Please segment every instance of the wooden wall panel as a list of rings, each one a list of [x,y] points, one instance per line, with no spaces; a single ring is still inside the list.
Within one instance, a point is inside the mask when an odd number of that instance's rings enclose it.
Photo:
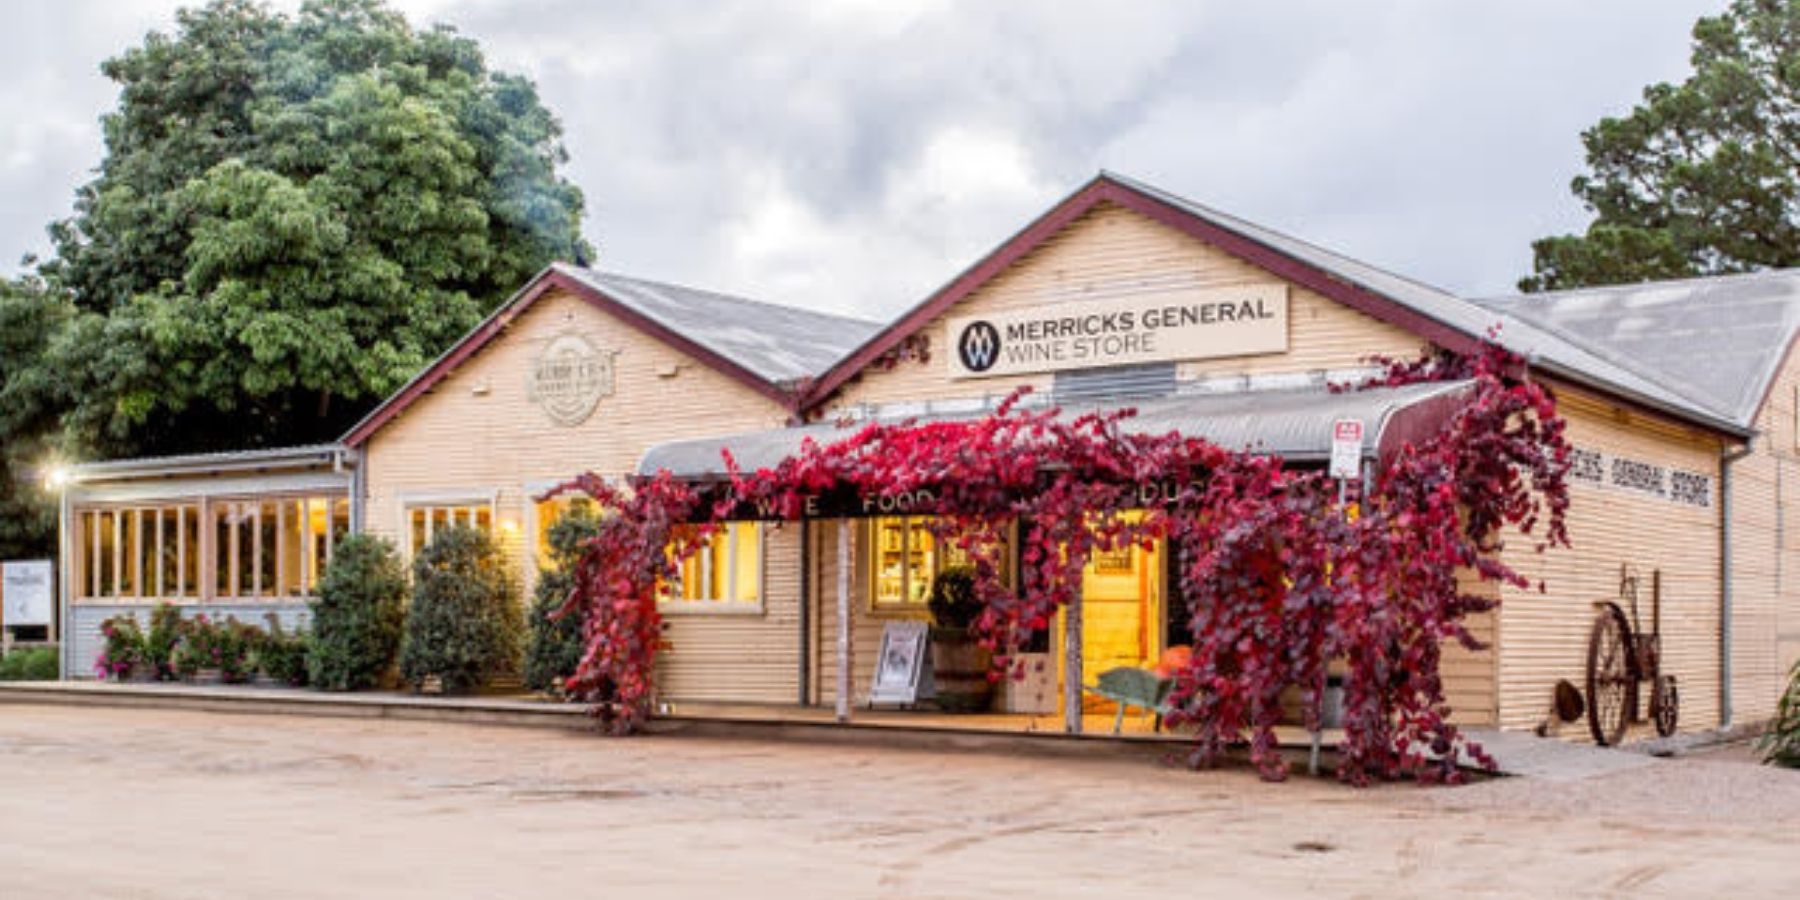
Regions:
[[[859,404],[960,398],[1001,397],[1022,384],[1046,390],[1053,379],[1047,373],[955,381],[949,380],[947,354],[954,352],[946,332],[945,319],[980,312],[993,312],[1187,286],[1205,288],[1273,282],[1278,279],[1255,266],[1186,235],[1117,206],[1102,203],[920,331],[929,339],[930,358],[923,362],[906,362],[887,372],[871,371],[850,382],[826,405],[830,409]],[[1426,345],[1420,338],[1297,286],[1290,293],[1290,347],[1286,353],[1185,362],[1178,367],[1178,376],[1187,379],[1229,375],[1306,372],[1357,367],[1373,354],[1412,358]]]
[[[645,450],[664,441],[781,427],[788,413],[772,401],[571,295],[559,294],[542,299],[494,342],[375,435],[367,446],[367,529],[404,545],[403,501],[409,496],[495,496],[497,519],[503,525],[502,542],[529,591],[535,567],[525,530],[533,492],[585,470],[616,478],[631,474]],[[790,702],[797,694],[798,588],[792,568],[793,530],[770,531],[770,553],[763,569],[770,583],[761,615],[673,615],[669,629],[677,650],[669,654],[661,688],[666,699]],[[527,377],[542,346],[570,330],[586,335],[597,347],[615,350],[615,390],[585,422],[573,428],[556,425],[527,398]]]
[[[1732,630],[1733,720],[1739,723],[1755,723],[1772,717],[1792,666],[1800,655],[1800,541],[1792,526],[1796,511],[1792,498],[1800,494],[1800,466],[1797,462],[1796,395],[1800,390],[1800,359],[1789,359],[1781,370],[1756,421],[1757,435],[1750,443],[1751,455],[1731,464],[1733,537]]]
[[[1575,389],[1559,388],[1560,407],[1568,421],[1568,439],[1577,447],[1708,475],[1712,480],[1712,503],[1702,508],[1628,489],[1572,482],[1568,523],[1572,546],[1536,554],[1532,540],[1510,537],[1503,557],[1533,583],[1530,589],[1503,588],[1499,625],[1499,717],[1502,728],[1523,730],[1537,726],[1549,709],[1555,682],[1562,677],[1583,685],[1587,648],[1597,601],[1617,598],[1621,563],[1631,562],[1642,576],[1641,611],[1643,627],[1650,628],[1650,577],[1660,567],[1663,579],[1663,639],[1665,670],[1680,679],[1682,731],[1716,728],[1719,715],[1720,514],[1717,505],[1718,439],[1632,413]],[[1585,727],[1565,728],[1563,736],[1586,738]],[[1647,711],[1647,683],[1641,696]]]

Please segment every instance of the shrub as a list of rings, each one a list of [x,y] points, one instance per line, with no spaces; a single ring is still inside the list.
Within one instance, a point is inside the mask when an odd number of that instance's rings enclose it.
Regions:
[[[149,630],[143,637],[142,662],[154,675],[157,680],[174,680],[176,676],[174,664],[174,654],[182,632],[182,620],[179,609],[173,605],[165,602],[157,605],[151,613]]]
[[[229,616],[223,623],[215,622],[202,613],[181,624],[181,637],[174,654],[174,662],[177,672],[184,677],[192,677],[204,670],[218,670],[222,682],[239,683],[249,680],[255,671],[251,659],[251,651],[263,639],[261,630]]]
[[[462,693],[486,684],[496,675],[517,671],[523,620],[517,588],[498,548],[485,532],[461,525],[441,531],[418,555],[413,565],[414,599],[406,620],[401,656],[401,677],[418,690],[428,678],[437,677],[444,693]]]
[[[539,573],[529,620],[529,637],[523,672],[524,685],[530,690],[560,691],[564,680],[575,672],[585,649],[580,609],[554,621],[549,617],[565,605],[574,587],[573,567],[580,558],[584,541],[598,533],[598,520],[590,503],[576,502],[566,515],[548,530],[552,564]]]
[[[126,679],[143,662],[145,638],[140,625],[133,615],[125,614],[109,618],[101,623],[100,630],[104,640],[103,650],[95,662],[94,669],[96,678]]]
[[[49,681],[59,679],[58,650],[51,646],[16,650],[0,659],[0,681]]]
[[[1800,768],[1800,663],[1796,663],[1790,674],[1790,683],[1779,704],[1777,713],[1758,742],[1757,748],[1766,763],[1792,768]]]
[[[928,605],[934,624],[943,629],[968,630],[984,609],[976,594],[975,576],[973,566],[944,566],[933,581],[928,599]]]
[[[314,688],[337,691],[355,690],[376,686],[393,665],[399,649],[406,612],[407,588],[404,570],[390,541],[358,533],[338,542],[311,606],[312,630],[306,661],[308,677]]]
[[[308,636],[303,632],[288,633],[284,630],[276,613],[271,612],[265,615],[266,627],[254,651],[256,669],[266,676],[291,687],[306,686],[308,678]]]

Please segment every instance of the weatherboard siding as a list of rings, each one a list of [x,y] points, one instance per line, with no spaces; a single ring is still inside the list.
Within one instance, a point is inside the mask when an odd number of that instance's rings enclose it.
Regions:
[[[507,331],[373,436],[366,447],[367,529],[405,546],[405,502],[410,498],[493,498],[501,541],[528,597],[535,569],[529,534],[533,493],[585,470],[619,479],[633,472],[646,449],[660,442],[780,427],[789,414],[770,399],[576,297],[560,292],[541,300],[509,326]],[[770,530],[763,610],[747,615],[670,614],[667,635],[673,649],[666,657],[661,689],[663,699],[792,702],[797,690],[798,589],[789,560],[792,529]],[[569,428],[555,424],[527,398],[528,375],[540,350],[548,341],[573,329],[601,348],[617,350],[614,390],[583,423]]]
[[[1504,587],[1498,625],[1500,726],[1511,730],[1529,730],[1549,718],[1555,682],[1565,678],[1583,688],[1589,639],[1599,602],[1618,599],[1621,563],[1631,563],[1641,576],[1640,613],[1643,628],[1650,629],[1652,572],[1662,570],[1664,671],[1679,678],[1681,731],[1707,730],[1719,724],[1719,668],[1720,554],[1717,486],[1719,441],[1711,436],[1630,411],[1573,388],[1559,387],[1559,407],[1568,424],[1567,436],[1575,447],[1707,475],[1712,481],[1712,503],[1702,508],[1608,483],[1596,486],[1572,478],[1567,521],[1571,545],[1536,553],[1533,539],[1509,536],[1502,558],[1532,582],[1529,588]],[[1585,720],[1561,728],[1562,737],[1588,740]],[[1647,716],[1650,685],[1641,688],[1641,705]],[[1640,725],[1637,735],[1652,733]]]
[[[1794,533],[1800,524],[1792,498],[1800,495],[1800,453],[1796,453],[1796,396],[1800,389],[1800,360],[1790,357],[1778,374],[1755,424],[1758,433],[1751,441],[1752,454],[1732,464],[1732,630],[1733,720],[1738,723],[1763,721],[1774,714],[1789,671],[1800,656],[1800,534]]]
[[[1021,385],[1048,391],[1054,377],[1049,372],[951,381],[946,355],[956,352],[945,323],[950,318],[1052,305],[1058,302],[1124,296],[1179,287],[1214,288],[1280,281],[1264,270],[1190,236],[1112,204],[1101,203],[921,329],[930,349],[926,361],[906,360],[885,371],[871,368],[849,382],[826,405],[825,420],[832,417],[831,410],[863,404],[1004,396]],[[1178,379],[1340,370],[1364,365],[1372,354],[1412,358],[1427,344],[1416,336],[1298,286],[1292,286],[1289,303],[1289,347],[1287,352],[1180,362],[1177,366]]]

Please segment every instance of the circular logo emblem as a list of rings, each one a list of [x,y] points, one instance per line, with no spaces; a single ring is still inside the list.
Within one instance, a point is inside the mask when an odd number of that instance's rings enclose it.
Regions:
[[[553,422],[566,426],[578,425],[590,416],[600,400],[612,394],[614,389],[614,352],[597,348],[584,337],[576,334],[565,334],[552,339],[540,353],[529,375],[527,396],[543,409]]]
[[[1001,340],[997,328],[985,320],[978,320],[968,324],[963,330],[957,341],[957,349],[961,363],[971,372],[986,372],[999,360]]]

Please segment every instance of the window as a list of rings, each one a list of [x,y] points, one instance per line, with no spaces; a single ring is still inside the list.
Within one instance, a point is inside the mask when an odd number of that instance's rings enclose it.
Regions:
[[[676,604],[710,604],[760,607],[763,546],[763,525],[756,522],[732,522],[719,525],[702,548],[680,564],[680,583],[668,590],[668,602]],[[690,535],[696,526],[682,526]]]
[[[930,517],[885,517],[869,520],[869,568],[871,605],[873,609],[902,610],[923,608],[929,597],[932,581],[944,566],[967,564],[965,553],[953,546],[939,544],[930,532]],[[1010,554],[1001,552],[1002,578],[1010,578]]]
[[[414,556],[429,543],[437,530],[458,525],[471,527],[492,533],[493,525],[493,504],[491,500],[447,503],[407,504],[408,538],[408,557]]]
[[[872,519],[870,528],[873,557],[870,597],[875,608],[902,608],[922,606],[929,596],[930,584],[938,569],[935,541],[923,517],[893,517]]]
[[[194,600],[206,596],[225,598],[293,598],[309,596],[331,554],[332,546],[349,531],[349,501],[345,498],[289,497],[252,500],[225,500],[77,511],[75,589],[81,598]]]
[[[566,517],[578,510],[591,517],[597,515],[598,506],[590,497],[577,494],[563,494],[549,500],[534,503],[535,516],[533,542],[539,572],[554,568],[553,551],[551,540],[552,529]]]

